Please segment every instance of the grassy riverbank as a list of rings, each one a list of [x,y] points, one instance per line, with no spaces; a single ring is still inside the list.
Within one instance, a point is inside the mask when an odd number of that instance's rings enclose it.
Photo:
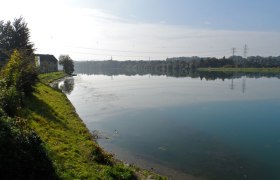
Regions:
[[[57,73],[43,74],[39,76],[40,81],[36,84],[33,96],[25,100],[25,107],[22,111],[23,116],[28,119],[29,124],[41,138],[51,160],[58,177],[62,179],[136,179],[134,178],[145,179],[149,176],[151,177],[151,173],[129,166],[125,166],[124,164],[113,159],[111,155],[104,152],[94,140],[91,134],[77,114],[74,108],[68,99],[61,91],[51,88],[48,84],[53,81],[66,76],[62,71]],[[155,179],[161,179],[162,177],[152,174]]]
[[[276,73],[280,72],[280,68],[200,68],[197,70],[202,71],[207,71],[224,72],[259,72],[266,73],[264,72],[271,73]]]

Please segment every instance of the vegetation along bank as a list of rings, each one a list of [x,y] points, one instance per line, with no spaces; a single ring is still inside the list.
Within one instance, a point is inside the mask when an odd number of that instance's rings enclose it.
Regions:
[[[53,81],[64,77],[73,72],[73,64],[69,56],[61,56],[62,65],[67,65],[68,69],[64,67],[64,72],[57,72],[42,74],[42,71],[47,72],[58,69],[47,67],[44,58],[53,56],[38,55],[34,54],[34,44],[30,42],[30,34],[24,19],[20,17],[12,22],[6,22],[0,21],[0,53],[1,57],[0,70],[0,169],[1,179],[113,179],[145,179],[152,177],[156,179],[164,178],[146,171],[142,170],[135,167],[126,165],[114,159],[111,154],[106,153],[102,150],[75,111],[74,107],[62,92],[51,87],[48,85]],[[54,67],[58,64],[56,59],[50,65]]]
[[[25,177],[28,179],[35,179],[42,176],[48,179],[145,179],[149,176],[155,179],[164,179],[159,176],[132,166],[127,166],[122,163],[117,161],[109,154],[103,151],[98,145],[95,140],[82,121],[76,113],[74,108],[65,95],[59,90],[51,88],[48,84],[53,81],[66,76],[63,72],[52,73],[39,75],[39,81],[35,84],[32,96],[24,99],[24,106],[18,113],[19,116],[14,119],[10,119],[3,121],[1,120],[1,124],[6,123],[10,125],[4,131],[1,125],[1,147],[6,147],[5,151],[1,155],[6,154],[1,159],[1,174],[8,179],[11,178],[20,178]],[[3,131],[6,136],[11,136],[8,142],[3,142]],[[22,145],[24,148],[16,151],[18,144]],[[21,142],[14,141],[18,139],[23,139]],[[9,163],[8,168],[3,162]],[[24,171],[20,169],[30,168]],[[11,131],[18,131],[17,134]],[[20,171],[19,174],[13,172]],[[8,144],[10,142],[15,144]]]

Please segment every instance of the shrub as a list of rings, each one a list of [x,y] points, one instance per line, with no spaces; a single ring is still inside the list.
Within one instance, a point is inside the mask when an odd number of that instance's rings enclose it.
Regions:
[[[12,117],[16,115],[17,110],[20,106],[20,96],[15,87],[16,86],[7,87],[6,81],[2,79],[1,81],[0,79],[0,108],[6,112],[9,116],[13,116]]]
[[[34,63],[31,56],[27,56],[24,51],[22,51],[14,50],[13,54],[12,54],[10,59],[7,64],[4,68],[2,72],[2,75],[5,79],[8,87],[13,86],[15,86],[18,92],[23,92],[28,95],[32,93],[33,89],[33,85],[36,83],[37,77],[37,71]]]
[[[0,169],[1,179],[57,179],[52,165],[46,153],[46,151],[42,145],[42,142],[35,132],[27,128],[25,124],[25,120],[20,118],[11,118],[6,116],[3,110],[0,109],[0,161]]]
[[[115,165],[115,166],[108,168],[105,172],[105,177],[106,175],[108,179],[121,180],[129,180],[136,179],[134,174],[133,171],[128,168],[127,168],[122,165]]]

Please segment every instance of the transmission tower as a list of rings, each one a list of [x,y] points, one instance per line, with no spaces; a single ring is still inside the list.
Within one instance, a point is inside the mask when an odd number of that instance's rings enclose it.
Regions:
[[[232,48],[232,50],[233,58],[235,56],[236,48]]]
[[[244,49],[244,58],[247,59],[248,48],[247,44],[245,44]]]

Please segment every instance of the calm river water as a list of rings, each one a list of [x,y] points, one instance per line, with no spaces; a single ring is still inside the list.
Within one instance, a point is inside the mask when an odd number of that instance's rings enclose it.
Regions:
[[[65,83],[61,82],[60,87],[64,90],[80,116],[91,131],[98,131],[100,136],[99,143],[106,150],[113,153],[121,160],[162,173],[174,179],[203,179],[226,180],[250,179],[254,180],[263,179],[280,180],[280,77],[266,76],[234,75],[221,79],[217,76],[209,78],[201,76],[193,78],[189,77],[169,77],[165,75],[158,76],[146,75],[118,75],[110,76],[101,74],[97,75],[78,74],[74,79],[68,79]]]

